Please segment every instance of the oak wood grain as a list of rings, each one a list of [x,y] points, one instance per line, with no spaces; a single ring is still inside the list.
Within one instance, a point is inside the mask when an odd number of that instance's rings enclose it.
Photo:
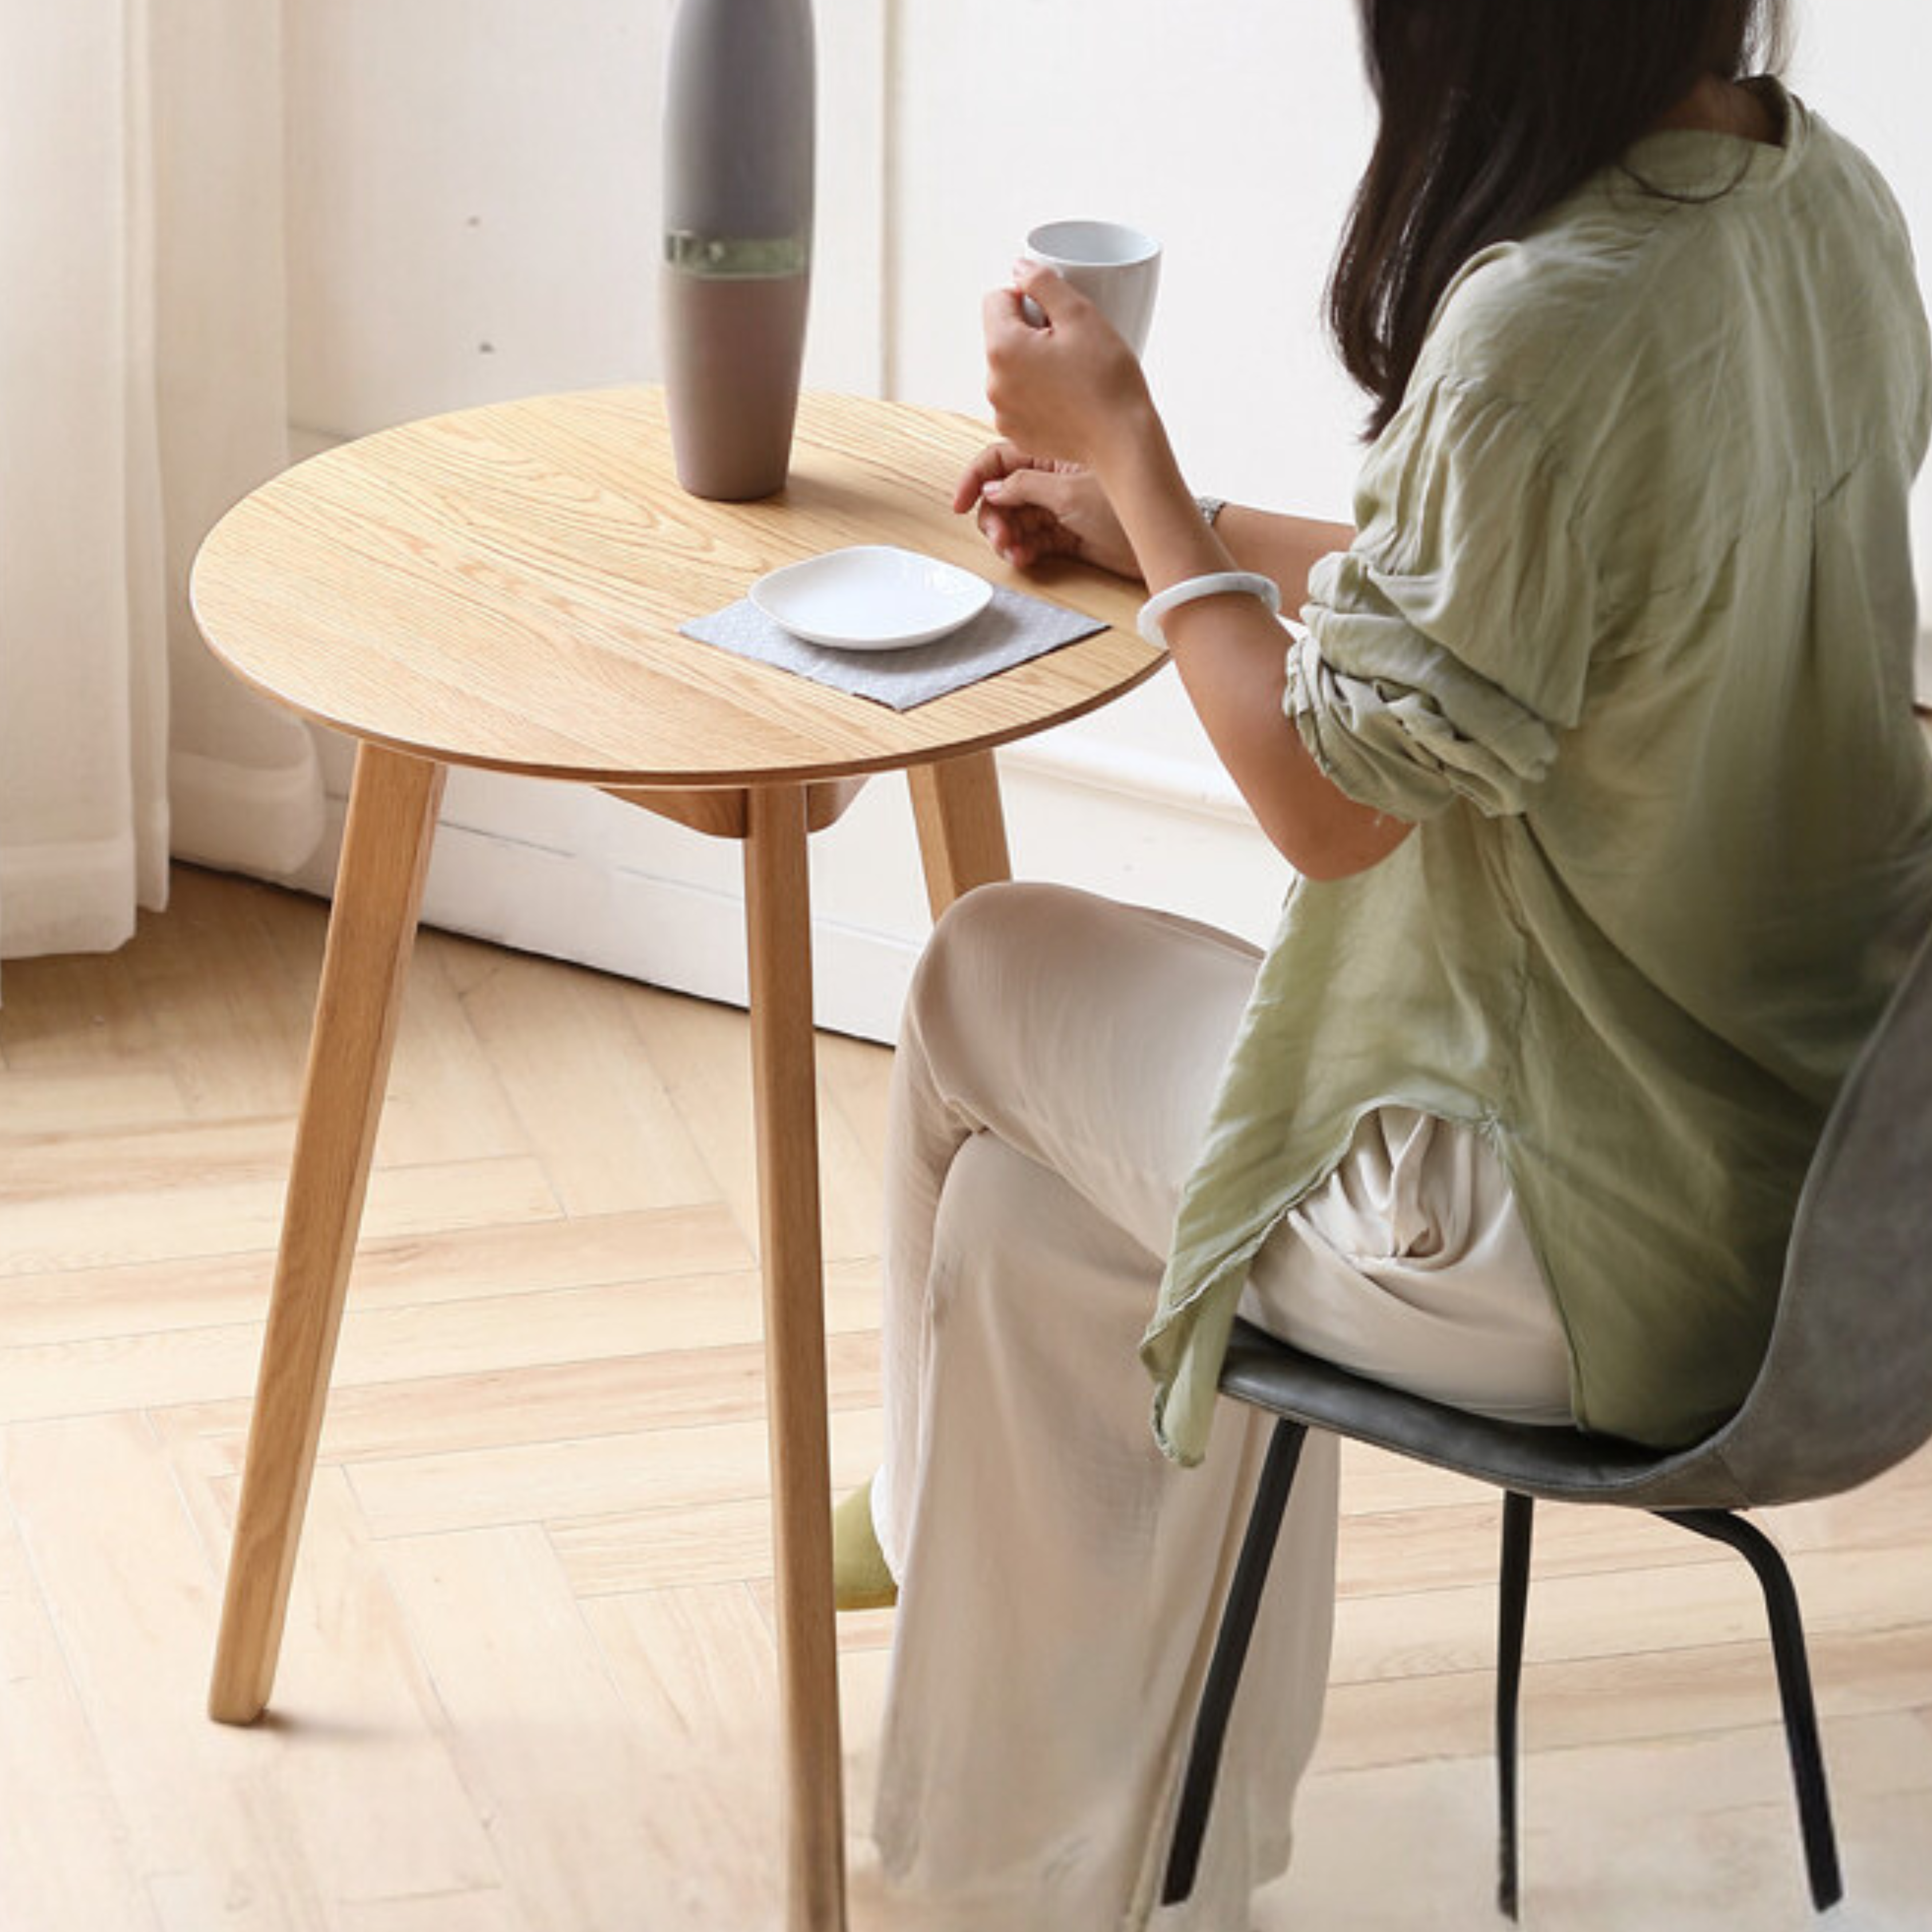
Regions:
[[[1010,879],[1011,865],[996,769],[992,752],[981,752],[909,769],[908,773],[930,908],[936,920],[958,898],[978,886]]]
[[[266,1705],[272,1683],[374,1145],[444,776],[442,766],[365,745],[358,753],[338,886],[337,913],[331,921],[275,1279],[209,1699],[210,1714],[224,1723],[252,1723]]]
[[[774,1932],[781,1924],[775,1630],[758,1286],[736,1203],[752,1193],[752,1134],[706,1110],[742,1086],[743,1014],[425,931],[411,997],[435,969],[448,1045],[437,1161],[474,1168],[475,1188],[417,1190],[402,1228],[358,1256],[292,1606],[278,1721],[242,1731],[196,1720],[248,1411],[247,1354],[272,1261],[212,1212],[178,1225],[178,1258],[102,1266],[89,1254],[147,1252],[158,1204],[196,1186],[184,1125],[248,1157],[248,1123],[289,1118],[303,1052],[260,968],[262,934],[305,990],[320,967],[323,919],[311,900],[178,868],[170,905],[116,955],[8,964],[0,1051],[22,1042],[24,1067],[0,1067],[0,1172],[32,1163],[44,1193],[0,1200],[0,1369],[38,1420],[0,1424],[0,1927],[24,1931],[500,1932],[638,1923],[640,1898],[681,1932]],[[1726,1552],[1618,1512],[1554,1510],[1541,1527],[1526,1688],[1528,1910],[1544,1932],[1807,1932],[1809,1927],[1754,1585]],[[1495,1501],[1474,1486],[1352,1448],[1346,1455],[1336,1683],[1296,1818],[1294,1865],[1254,1903],[1255,1932],[1395,1932],[1490,1922]],[[1847,1924],[1932,1925],[1924,1826],[1932,1793],[1932,1450],[1851,1496],[1771,1515],[1802,1591],[1851,1888]],[[646,1050],[686,1117],[658,1158],[701,1144],[715,1190],[704,1206],[479,1220],[507,1156],[566,1187],[582,1154],[565,1104],[578,1082],[560,1064],[554,1104],[531,1100],[541,1060],[494,1022],[454,1048],[495,976],[526,968],[598,994],[580,1005],[617,1063]],[[820,1035],[820,1120],[847,1117],[853,1156],[821,1162],[827,1228],[875,1222],[890,1053]],[[877,1246],[829,1271],[832,1470],[863,1472],[878,1455]],[[889,1612],[838,1620],[847,1805],[856,1826],[874,1787]],[[902,1927],[858,1831],[849,1841],[853,1932]],[[379,1139],[367,1227],[422,1155]],[[100,1125],[115,1141],[92,1172],[47,1144]],[[533,1036],[578,1000],[532,992],[516,1010]],[[518,1088],[524,1106],[466,1104],[458,1078]],[[220,1394],[183,1352],[213,1324]]]
[[[1090,710],[1150,675],[1164,660],[1131,632],[1138,594],[1123,581],[1073,564],[1024,580],[990,555],[969,521],[949,510],[954,480],[988,432],[956,415],[857,398],[813,395],[802,400],[790,484],[764,503],[710,504],[685,494],[672,473],[660,392],[628,388],[530,399],[463,412],[382,432],[316,457],[266,485],[231,511],[206,542],[193,572],[194,610],[212,648],[244,678],[302,713],[371,740],[439,760],[617,786],[708,787],[854,775],[994,745]],[[1114,628],[904,713],[682,636],[680,624],[732,603],[767,569],[858,542],[900,544],[1080,609]]]
[[[749,790],[742,787],[721,787],[706,789],[644,789],[606,787],[607,794],[711,836],[742,840],[749,836]],[[807,831],[815,832],[836,823],[855,800],[866,780],[860,776],[809,783],[805,787]]]
[[[826,1932],[845,1923],[842,1771],[832,1607],[830,1445],[828,1432],[806,824],[802,787],[776,784],[753,790],[745,865],[750,972],[750,1012],[768,1371],[770,1474],[775,1501],[774,1559],[778,1582],[778,1653],[783,1699],[788,1923],[794,1932]]]

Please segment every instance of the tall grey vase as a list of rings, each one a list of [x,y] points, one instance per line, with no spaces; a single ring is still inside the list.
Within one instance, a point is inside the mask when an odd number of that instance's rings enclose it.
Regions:
[[[664,368],[676,464],[683,487],[705,498],[741,501],[775,494],[786,482],[800,377],[808,297],[814,190],[815,65],[811,0],[680,0],[671,32],[666,83],[662,304]]]

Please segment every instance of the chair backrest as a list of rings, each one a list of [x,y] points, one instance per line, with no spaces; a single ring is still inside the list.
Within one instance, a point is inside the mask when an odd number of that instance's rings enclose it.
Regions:
[[[1756,1382],[1736,1417],[1688,1460],[1722,1464],[1747,1502],[1766,1505],[1839,1492],[1880,1473],[1932,1438],[1932,935],[1919,948],[1832,1107],[1798,1205],[1774,1328]]]

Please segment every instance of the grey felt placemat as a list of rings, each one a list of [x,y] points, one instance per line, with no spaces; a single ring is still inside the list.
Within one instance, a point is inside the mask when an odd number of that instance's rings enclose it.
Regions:
[[[786,632],[745,599],[682,626],[683,634],[904,711],[1106,628],[1103,622],[1051,602],[996,586],[988,606],[962,628],[930,643],[883,652],[842,651],[812,643]]]

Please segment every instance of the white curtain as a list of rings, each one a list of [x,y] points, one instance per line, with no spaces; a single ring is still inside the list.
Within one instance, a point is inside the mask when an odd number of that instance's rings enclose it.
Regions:
[[[321,837],[322,791],[310,732],[230,679],[202,645],[186,604],[187,573],[197,544],[224,508],[286,462],[280,7],[253,0],[0,0],[0,957],[114,948],[132,934],[136,909],[165,903],[168,854],[272,877],[293,871]]]

